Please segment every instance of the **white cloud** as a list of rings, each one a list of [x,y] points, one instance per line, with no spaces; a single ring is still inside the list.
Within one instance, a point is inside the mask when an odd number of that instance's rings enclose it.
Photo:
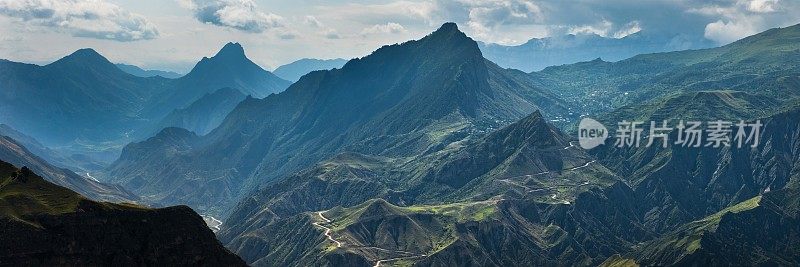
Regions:
[[[322,34],[325,38],[330,39],[340,39],[343,37],[334,29],[328,29],[324,31],[323,30]]]
[[[491,42],[500,43],[514,42],[507,34],[502,34],[499,28],[515,28],[522,27],[544,23],[545,15],[542,8],[535,2],[530,0],[437,0],[438,10],[444,12],[443,16],[455,21],[465,23],[468,29],[473,36],[479,39]]]
[[[69,33],[74,36],[121,41],[131,41],[153,39],[159,36],[156,26],[140,15],[129,12],[114,4],[99,0],[61,0],[57,1],[43,0],[1,0],[0,5],[0,14],[20,20],[25,23],[35,26],[49,28]]]
[[[597,23],[590,25],[570,26],[567,32],[570,34],[578,35],[585,34],[596,34],[602,36],[608,36],[609,32],[612,29],[613,25],[610,21],[604,20]]]
[[[308,15],[302,18],[302,23],[308,26],[313,29],[317,29],[317,33],[327,39],[341,39],[342,37],[336,29],[327,26],[314,16]]]
[[[798,2],[794,1],[764,0],[740,0],[733,2],[725,2],[700,8],[689,9],[689,12],[698,14],[716,19],[705,25],[704,32],[704,37],[720,44],[726,44],[773,27],[787,26],[797,22]]]
[[[632,21],[617,31],[612,35],[615,38],[622,38],[624,37],[641,31],[642,29],[639,21]]]
[[[466,0],[462,0],[457,2],[461,2],[468,10],[469,21],[480,24],[486,27],[493,27],[499,25],[522,24],[532,24],[541,23],[545,20],[541,9],[534,1],[524,0],[496,0],[488,1]]]
[[[282,39],[287,40],[295,39],[299,36],[298,35],[296,32],[290,31],[285,31],[287,32],[282,32],[278,34],[278,37]]]
[[[315,16],[308,15],[304,17],[304,22],[305,24],[316,28],[320,28],[324,26]]]
[[[389,34],[389,33],[393,34],[404,33],[408,31],[401,25],[393,22],[390,22],[385,24],[377,24],[362,30],[362,35],[381,34]]]
[[[752,0],[747,3],[747,10],[752,12],[761,13],[769,13],[774,12],[778,9],[776,8],[780,1],[776,0]]]
[[[755,34],[759,32],[759,28],[754,21],[745,19],[741,19],[734,21],[727,21],[727,22],[720,20],[708,24],[705,28],[705,32],[704,36],[709,39],[717,42],[723,44],[729,43],[750,35]]]
[[[266,13],[259,11],[254,1],[250,0],[179,0],[179,3],[184,7],[192,10],[196,19],[201,22],[226,27],[237,29],[245,32],[260,33],[270,29],[284,27],[283,17],[270,13]]]
[[[402,0],[381,4],[365,4],[349,3],[341,5],[321,6],[317,7],[318,11],[333,20],[340,21],[356,21],[370,25],[384,23],[387,21],[392,21],[398,23],[415,23],[432,24],[439,23],[440,7],[433,0],[421,1],[411,1]]]

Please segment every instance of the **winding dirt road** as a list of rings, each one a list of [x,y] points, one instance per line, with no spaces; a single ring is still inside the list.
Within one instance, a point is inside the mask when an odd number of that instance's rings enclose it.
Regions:
[[[382,260],[377,261],[374,267],[379,267],[382,263],[396,261],[400,260],[418,258],[425,257],[428,255],[422,254],[420,255],[411,256],[405,257],[401,257],[388,259]]]
[[[312,224],[325,230],[324,235],[326,236],[328,240],[336,244],[337,248],[341,248],[343,243],[333,238],[331,234],[331,229],[327,227],[322,225],[318,222],[317,222],[312,223]],[[324,212],[320,210],[317,214],[325,223],[329,223],[332,221],[328,219],[322,214]]]

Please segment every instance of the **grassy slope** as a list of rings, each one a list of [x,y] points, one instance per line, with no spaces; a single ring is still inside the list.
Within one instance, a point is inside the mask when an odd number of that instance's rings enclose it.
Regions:
[[[3,215],[17,220],[26,221],[29,217],[46,214],[49,215],[56,215],[76,212],[82,202],[91,202],[91,201],[69,189],[59,186],[53,184],[32,173],[29,169],[25,168],[18,170],[11,165],[4,162],[0,162],[0,209]],[[131,204],[97,203],[101,207],[105,209],[149,209],[144,207]]]

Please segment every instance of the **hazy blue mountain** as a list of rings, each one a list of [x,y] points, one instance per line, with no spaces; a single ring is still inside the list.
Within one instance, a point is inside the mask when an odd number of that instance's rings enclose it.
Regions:
[[[170,113],[158,123],[151,128],[151,135],[155,135],[164,128],[172,127],[183,128],[201,135],[205,135],[219,125],[225,118],[246,96],[237,90],[230,88],[223,88],[205,95],[185,108],[177,109]]]
[[[0,124],[0,135],[12,138],[17,142],[23,146],[27,148],[33,153],[38,156],[46,159],[51,162],[54,162],[47,156],[52,156],[53,152],[42,144],[36,139],[18,131],[5,124]]]
[[[0,245],[3,249],[0,259],[4,264],[19,266],[41,265],[45,266],[62,265],[88,266],[95,265],[179,265],[246,266],[242,260],[222,246],[200,216],[187,207],[183,206],[155,209],[133,204],[117,204],[90,200],[70,189],[53,184],[34,173],[31,168],[23,167],[19,168],[0,160],[0,222],[3,226],[0,230]]]
[[[140,195],[157,195],[161,199],[171,200],[179,197],[200,210],[231,205],[244,194],[269,181],[297,171],[344,151],[392,157],[404,157],[435,150],[474,134],[481,134],[506,125],[539,109],[550,117],[564,116],[568,111],[553,95],[533,86],[529,76],[522,72],[502,69],[483,58],[476,43],[458,30],[455,24],[446,24],[437,31],[419,40],[383,47],[366,57],[352,60],[340,69],[314,72],[305,76],[282,93],[262,99],[249,98],[240,103],[216,129],[181,150],[170,149],[176,145],[162,142],[165,137],[129,145],[136,148],[145,147],[170,153],[153,153],[140,149],[126,149],[121,158],[109,170],[109,176],[126,185],[136,184],[141,186],[127,186]],[[208,174],[201,177],[190,177],[186,174],[200,172]]]
[[[138,116],[146,101],[156,94],[169,90],[169,80],[160,77],[142,78],[125,73],[92,49],[81,49],[72,54],[50,64],[42,66],[4,61],[0,61],[0,78],[3,89],[0,99],[0,121],[34,137],[46,145],[62,145],[78,139],[102,142],[124,138],[126,132],[140,125],[145,118]]]
[[[103,164],[94,161],[86,155],[78,154],[63,154],[62,151],[57,151],[47,147],[34,138],[18,131],[5,124],[0,124],[0,136],[7,136],[14,140],[27,149],[33,154],[60,168],[69,168],[74,171],[79,173],[94,172],[100,171],[104,168]]]
[[[347,60],[339,58],[340,59],[314,59],[304,58],[285,65],[280,66],[274,70],[274,74],[286,80],[294,82],[300,79],[300,77],[313,71],[322,70],[328,70],[336,68],[340,68],[346,64]]]
[[[197,99],[205,93],[211,93],[221,88],[229,87],[239,90],[243,93],[258,98],[262,98],[275,93],[279,93],[289,86],[290,82],[282,79],[265,70],[246,57],[242,46],[237,43],[228,43],[211,58],[204,57],[187,75],[178,80],[178,90],[175,94],[194,92],[194,94],[203,93],[193,99]]]
[[[641,31],[621,38],[605,37],[595,34],[572,34],[560,36],[541,38],[534,38],[523,44],[514,46],[481,43],[481,49],[487,59],[491,60],[502,67],[518,69],[526,72],[539,71],[550,66],[570,64],[601,58],[606,61],[617,61],[641,54],[713,47],[714,43],[703,38],[692,38],[682,35],[663,35]]]
[[[92,49],[82,49],[53,63],[43,66],[0,60],[0,121],[38,140],[48,147],[57,147],[62,155],[86,155],[97,161],[110,161],[117,157],[123,145],[131,141],[147,137],[153,132],[152,128],[174,110],[184,108],[195,101],[222,88],[234,88],[245,93],[260,97],[282,91],[289,83],[264,70],[245,57],[241,46],[232,43],[227,45],[214,57],[201,60],[191,73],[176,79],[169,79],[157,76],[144,78],[126,73]]]
[[[242,46],[237,43],[228,43],[212,57],[204,57],[189,73],[182,77],[174,80],[173,89],[154,96],[153,100],[148,103],[145,114],[159,118],[176,109],[185,108],[205,95],[210,94],[222,88],[231,88],[239,90],[243,94],[258,98],[262,98],[272,94],[281,92],[292,83],[282,79],[263,69],[246,57]],[[150,133],[146,131],[137,133],[137,137],[148,137]]]
[[[123,71],[132,75],[140,77],[150,77],[157,76],[174,79],[183,76],[182,74],[170,71],[152,70],[145,70],[137,66],[127,64],[117,63],[116,66]]]

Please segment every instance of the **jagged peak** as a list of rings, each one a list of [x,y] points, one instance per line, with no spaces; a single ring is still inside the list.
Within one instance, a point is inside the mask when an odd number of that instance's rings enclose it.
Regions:
[[[348,61],[342,69],[347,69],[354,66],[362,65],[368,62],[382,61],[382,56],[389,55],[396,56],[399,51],[416,53],[414,54],[406,54],[405,56],[419,55],[429,59],[433,58],[460,59],[473,59],[476,57],[482,58],[483,57],[477,42],[469,37],[464,33],[460,31],[455,23],[449,22],[444,24],[439,28],[421,39],[409,41],[403,43],[383,46],[366,57],[358,58]],[[416,49],[427,51],[422,53]]]
[[[433,33],[446,32],[460,32],[460,31],[456,23],[452,22],[446,22],[436,31]]]
[[[238,43],[234,42],[230,42],[225,45],[218,52],[214,57],[246,57],[244,51],[243,47]]]
[[[449,22],[444,24],[439,28],[424,38],[422,40],[428,40],[436,42],[449,42],[453,44],[465,44],[474,45],[477,49],[477,42],[475,41],[460,30],[456,24],[451,22]]]
[[[254,66],[260,69],[264,70],[245,56],[243,47],[238,43],[229,42],[212,57],[211,58],[203,57],[201,61],[197,63],[193,69],[184,77],[188,76],[190,77],[194,75],[208,75],[207,71],[214,66],[227,66],[231,68],[250,68]]]

